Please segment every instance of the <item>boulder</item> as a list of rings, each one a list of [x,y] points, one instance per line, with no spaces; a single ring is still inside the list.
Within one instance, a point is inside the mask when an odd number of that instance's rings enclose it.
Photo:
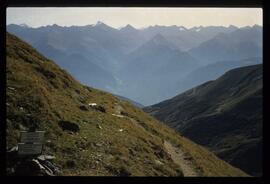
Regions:
[[[43,161],[47,160],[51,160],[55,159],[55,156],[47,155],[41,155],[37,157],[37,159]]]
[[[83,105],[82,104],[79,108],[84,111],[88,111],[89,110],[87,106]]]
[[[100,106],[94,106],[94,110],[95,109],[101,112],[105,113],[106,111],[107,110],[103,107],[99,105]]]
[[[92,107],[97,106],[97,104],[95,103],[89,103],[88,105]]]
[[[65,130],[73,132],[79,132],[80,130],[79,125],[78,125],[75,123],[68,121],[61,121],[58,123],[59,125],[62,129],[62,130],[66,131]]]
[[[99,111],[103,112],[104,114],[106,111],[106,110],[103,106],[99,105],[96,104],[98,103],[88,103],[88,106],[93,109]]]

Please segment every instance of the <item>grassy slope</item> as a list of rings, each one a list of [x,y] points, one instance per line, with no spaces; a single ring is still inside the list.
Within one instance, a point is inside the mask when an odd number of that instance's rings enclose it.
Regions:
[[[7,143],[8,147],[16,145],[19,139],[19,131],[32,125],[36,125],[39,129],[46,130],[46,140],[52,140],[46,144],[44,152],[57,156],[55,161],[60,167],[64,175],[120,175],[124,173],[130,173],[135,176],[153,176],[157,175],[168,176],[181,176],[182,173],[178,166],[172,161],[163,146],[162,139],[165,139],[189,152],[195,164],[201,171],[203,176],[246,176],[246,174],[214,156],[214,155],[203,148],[182,137],[173,130],[164,125],[134,106],[127,102],[118,100],[116,97],[108,93],[84,86],[72,78],[68,73],[61,69],[55,64],[41,55],[34,49],[30,46],[16,37],[7,33],[7,66],[6,70],[7,80],[7,97],[6,101],[7,109]],[[74,122],[80,126],[80,132],[73,134],[62,130],[58,125],[59,120],[68,120]],[[111,115],[114,111],[117,104],[123,107],[124,111],[131,117],[140,122],[140,126],[134,123],[128,118],[119,118]],[[81,110],[78,106],[94,102],[102,106],[106,109],[106,113],[93,110],[85,111]],[[161,161],[164,165],[157,165],[155,160]],[[73,160],[75,163],[73,166],[67,163]],[[103,128],[98,129],[97,123]],[[118,129],[123,129],[122,133]]]
[[[252,174],[257,175],[261,175],[261,159],[262,123],[262,65],[255,65],[235,69],[228,72],[218,79],[214,81],[205,83],[171,99],[160,103],[144,109],[151,113],[160,120],[177,129],[192,140],[198,143],[206,146],[217,153],[220,157],[228,161],[232,164]]]

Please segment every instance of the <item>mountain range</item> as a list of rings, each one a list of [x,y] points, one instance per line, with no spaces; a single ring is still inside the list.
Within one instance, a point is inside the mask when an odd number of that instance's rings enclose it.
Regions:
[[[218,156],[235,166],[254,176],[262,176],[262,87],[262,64],[248,66],[242,67],[230,70],[216,80],[207,82],[182,93],[172,98],[157,104],[144,108],[144,110],[171,127],[175,129],[185,136],[199,144],[205,146],[212,151]]]
[[[189,53],[193,56],[198,59],[202,62],[207,64],[222,60],[240,60],[252,57],[262,57],[262,30],[260,26],[256,25],[252,27],[245,27],[241,29],[238,29],[232,32],[227,34],[223,33],[220,33],[214,37],[205,42],[201,43],[198,47],[195,47],[189,50]]]
[[[188,29],[182,26],[161,26],[157,25],[141,29],[137,29],[129,25],[120,29],[116,29],[100,22],[94,25],[78,26],[72,26],[68,27],[55,25],[33,28],[22,25],[11,24],[7,26],[7,31],[16,35],[30,44],[48,58],[52,59],[64,69],[68,71],[79,81],[87,85],[126,97],[143,105],[151,105],[172,97],[187,89],[191,86],[199,83],[189,84],[184,84],[183,81],[199,68],[221,61],[225,61],[236,62],[230,66],[242,66],[242,60],[256,58],[262,58],[262,27],[257,25],[250,27],[239,28],[234,26],[222,27],[224,26],[199,26]],[[208,76],[215,76],[215,74],[208,73],[201,76],[202,79],[211,80],[216,79]],[[227,68],[221,65],[219,71],[227,72]],[[182,86],[181,89],[174,86]]]

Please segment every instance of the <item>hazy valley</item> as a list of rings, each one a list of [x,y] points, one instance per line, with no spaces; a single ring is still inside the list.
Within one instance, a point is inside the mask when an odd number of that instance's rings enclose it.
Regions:
[[[120,29],[115,29],[101,22],[94,25],[63,27],[56,25],[33,28],[25,26],[15,25],[8,25],[6,30],[18,36],[29,43],[44,55],[54,60],[58,65],[72,74],[76,79],[85,84],[128,98],[144,105],[151,105],[172,97],[194,86],[216,78],[232,68],[248,65],[243,60],[247,59],[252,64],[262,63],[262,27],[258,26],[238,28],[234,26],[224,27],[220,26],[196,27],[187,29],[182,26],[151,26],[144,29],[136,29],[130,25],[128,25]],[[220,64],[215,71],[200,73],[200,81],[197,81],[197,71],[202,67],[206,67],[215,63]]]

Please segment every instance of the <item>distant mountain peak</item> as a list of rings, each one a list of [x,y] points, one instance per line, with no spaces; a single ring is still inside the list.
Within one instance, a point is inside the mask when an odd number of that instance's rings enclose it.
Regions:
[[[103,25],[104,23],[100,21],[96,21],[98,22],[94,25]]]
[[[114,29],[116,28],[111,27],[108,25],[100,21],[96,21],[98,22],[92,26],[94,27],[104,29],[116,30]]]
[[[150,41],[150,43],[155,44],[153,45],[162,46],[160,45],[168,47],[175,50],[176,49],[178,48],[172,43],[167,40],[164,36],[159,33],[155,35]]]
[[[53,24],[52,27],[61,27],[59,25],[55,24]]]
[[[233,25],[229,25],[228,29],[229,28],[237,29],[239,27],[237,27]]]
[[[254,28],[261,28],[263,27],[257,24],[255,24],[251,27]]]
[[[152,40],[158,42],[165,42],[163,41],[167,42],[167,40],[163,37],[165,36],[163,36],[159,33],[155,35]]]
[[[24,23],[21,24],[19,24],[19,26],[27,28],[29,28],[31,27]]]
[[[250,26],[245,26],[240,29],[249,29],[253,27]]]
[[[126,28],[131,28],[136,29],[134,27],[129,24],[128,25],[127,23]]]
[[[100,21],[96,21],[98,22],[92,26],[101,27],[110,27],[104,23]]]
[[[180,26],[177,28],[181,31],[184,31],[188,29],[183,26]]]
[[[133,31],[138,29],[135,28],[129,24],[125,25],[127,26],[121,28],[120,30],[121,30],[124,31],[122,30],[127,31]]]
[[[196,26],[191,28],[190,30],[192,31],[196,31],[197,32],[202,31],[200,30],[204,28],[204,27],[200,25],[199,27]]]

